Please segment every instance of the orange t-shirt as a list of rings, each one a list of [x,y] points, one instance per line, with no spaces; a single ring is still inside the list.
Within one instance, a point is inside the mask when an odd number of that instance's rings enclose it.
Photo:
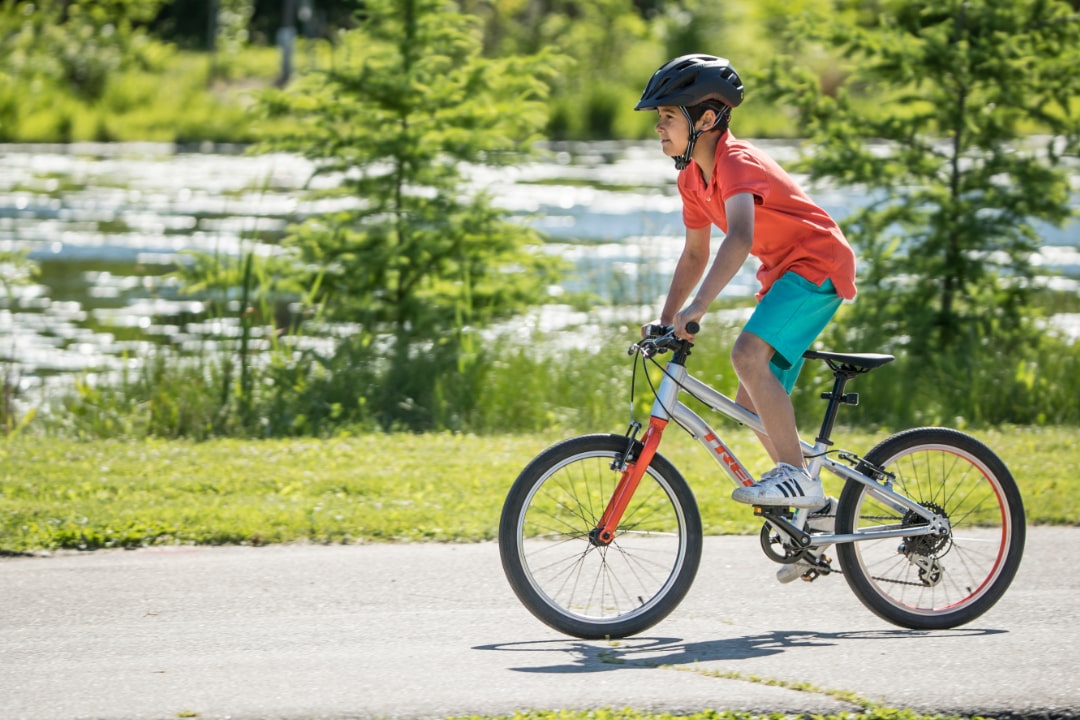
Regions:
[[[737,139],[728,131],[722,135],[717,145],[714,171],[707,187],[704,182],[700,168],[694,160],[678,175],[678,185],[683,201],[683,218],[686,228],[697,229],[714,224],[727,233],[725,203],[732,195],[747,192],[755,197],[754,235],[751,252],[761,263],[756,275],[763,288],[756,294],[759,300],[781,276],[790,270],[818,285],[831,278],[840,297],[851,301],[856,295],[854,253],[836,222],[806,195],[780,166],[765,153],[751,144]]]

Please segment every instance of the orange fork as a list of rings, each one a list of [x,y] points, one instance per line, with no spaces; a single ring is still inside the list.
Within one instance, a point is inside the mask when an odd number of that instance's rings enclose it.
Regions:
[[[607,546],[614,540],[616,530],[646,470],[651,463],[661,440],[662,434],[668,423],[665,419],[651,417],[649,427],[642,439],[643,448],[634,461],[628,462],[613,495],[596,527],[590,533],[590,539],[593,544],[599,546]]]

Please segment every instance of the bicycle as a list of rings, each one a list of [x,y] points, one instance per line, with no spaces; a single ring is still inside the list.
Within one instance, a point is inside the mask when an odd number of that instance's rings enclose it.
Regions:
[[[693,344],[674,336],[672,328],[660,328],[630,348],[636,377],[638,359],[664,370],[658,387],[650,383],[654,396],[648,426],[639,440],[640,423],[632,419],[626,434],[593,434],[567,439],[548,448],[526,465],[509,490],[500,518],[499,545],[503,569],[515,594],[534,616],[559,632],[585,639],[619,638],[637,634],[661,621],[679,605],[695,578],[702,552],[702,523],[692,489],[673,464],[657,451],[663,434],[672,420],[698,441],[737,484],[753,484],[754,478],[719,435],[679,397],[684,392],[714,411],[758,432],[765,432],[758,416],[690,374],[685,366]],[[809,351],[803,357],[826,362],[834,376],[832,390],[821,395],[828,402],[814,446],[801,441],[813,477],[827,471],[845,482],[835,507],[834,530],[818,530],[807,523],[811,510],[754,506],[753,512],[764,520],[760,535],[763,552],[776,563],[805,563],[804,580],[841,572],[855,595],[873,614],[901,627],[923,630],[944,629],[968,623],[985,613],[1001,598],[1019,569],[1025,538],[1025,518],[1019,489],[1005,463],[982,442],[957,430],[938,427],[917,427],[887,437],[862,457],[834,446],[831,435],[841,405],[858,405],[858,393],[846,393],[847,382],[895,360],[892,355]],[[835,545],[839,568],[819,548]],[[655,358],[670,351],[674,355],[664,367]]]

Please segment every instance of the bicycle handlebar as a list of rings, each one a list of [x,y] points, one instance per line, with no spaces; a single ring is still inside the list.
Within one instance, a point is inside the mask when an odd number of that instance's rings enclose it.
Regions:
[[[686,351],[693,344],[689,341],[675,336],[673,326],[648,325],[648,337],[628,348],[628,356],[640,352],[649,357],[669,351]],[[691,334],[697,334],[700,330],[700,325],[692,321],[686,324],[686,331]]]

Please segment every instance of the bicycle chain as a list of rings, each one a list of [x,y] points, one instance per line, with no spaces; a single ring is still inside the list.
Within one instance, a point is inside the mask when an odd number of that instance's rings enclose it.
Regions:
[[[924,583],[917,583],[910,581],[905,581],[899,580],[880,577],[873,577],[872,579],[893,584],[904,585],[923,588],[928,587],[928,585]]]
[[[926,587],[925,583],[919,583],[888,578],[877,576],[872,576],[871,579],[881,582],[917,587]],[[844,575],[843,571],[837,568],[833,568],[830,562],[828,569],[828,574],[837,575]],[[811,566],[811,570],[817,570],[817,566]]]

